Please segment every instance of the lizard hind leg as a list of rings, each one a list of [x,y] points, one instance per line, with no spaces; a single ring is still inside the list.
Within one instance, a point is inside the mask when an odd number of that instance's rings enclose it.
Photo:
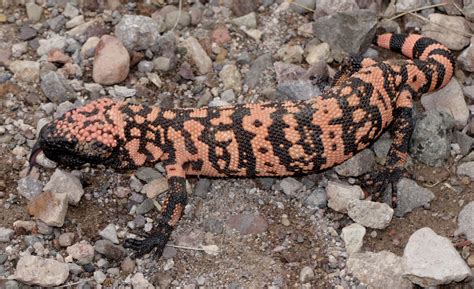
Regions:
[[[374,59],[362,56],[361,54],[356,54],[358,55],[353,55],[345,58],[342,62],[335,74],[332,81],[331,86],[338,86],[346,80],[352,75],[362,69],[368,67],[377,63]]]
[[[374,195],[375,200],[382,195],[390,184],[396,184],[402,176],[408,175],[404,166],[408,157],[408,152],[410,141],[414,128],[413,108],[412,93],[410,89],[404,88],[400,94],[397,100],[396,106],[394,110],[394,121],[390,129],[393,141],[388,153],[387,160],[385,166],[380,170],[368,173],[362,177],[362,185],[369,188]],[[396,207],[396,187],[393,185],[392,201],[392,205]]]
[[[148,237],[142,240],[134,239],[126,239],[124,245],[125,248],[129,248],[135,251],[134,256],[136,257],[140,257],[150,252],[156,248],[155,255],[158,259],[162,255],[164,248],[170,237],[172,232],[181,218],[184,212],[184,208],[187,202],[186,185],[185,177],[177,176],[172,176],[168,178],[169,187],[167,195],[163,204],[162,214],[157,226],[153,230]]]

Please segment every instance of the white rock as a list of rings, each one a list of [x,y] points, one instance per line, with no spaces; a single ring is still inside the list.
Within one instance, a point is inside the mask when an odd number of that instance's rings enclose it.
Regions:
[[[69,275],[69,268],[67,264],[50,259],[29,255],[25,255],[18,261],[13,279],[31,285],[37,285],[47,287],[59,286],[65,282]]]
[[[464,261],[452,244],[450,240],[444,237],[437,235],[434,231],[427,227],[415,231],[410,237],[404,251],[402,266],[403,270],[403,276],[407,278],[414,283],[424,287],[436,286],[453,282],[460,282],[472,276],[471,270]]]
[[[14,72],[14,77],[16,80],[28,82],[36,82],[39,80],[40,72],[40,67],[39,63],[35,61],[21,60],[15,60],[17,61],[12,61],[9,66],[10,71]]]
[[[152,289],[156,288],[153,285],[147,281],[142,273],[138,272],[139,273],[134,274],[132,278],[131,279],[131,283],[133,288]]]
[[[355,200],[359,200],[364,197],[364,193],[360,187],[361,186],[354,186],[346,185],[330,181],[327,186],[326,190],[328,198],[328,206],[332,209],[336,211],[346,213],[348,205],[351,201]]]
[[[457,170],[457,174],[461,176],[467,176],[472,180],[470,181],[474,181],[474,161],[470,161],[472,162],[467,162],[459,164]]]
[[[39,42],[39,47],[37,48],[37,52],[38,56],[40,56],[47,55],[50,50],[54,49],[58,49],[62,51],[66,48],[67,44],[67,41],[65,37],[55,34],[53,35],[47,39],[40,39]]]
[[[85,241],[81,241],[81,242],[75,244],[71,246],[67,247],[66,252],[71,256],[76,260],[77,260],[78,264],[82,265],[90,263],[93,260],[94,256],[94,247],[90,244]]]
[[[471,33],[469,23],[464,17],[456,16],[450,16],[442,14],[434,13],[428,16],[430,21],[422,27],[422,34],[426,36],[436,40],[445,45],[449,48],[453,50],[460,50],[467,46],[470,42],[470,38],[465,36]],[[457,31],[460,33],[453,33],[453,31]]]
[[[359,252],[363,245],[363,239],[366,233],[366,228],[361,225],[356,223],[350,224],[352,225],[347,226],[342,229],[341,237],[344,241],[346,250],[349,255]]]
[[[349,217],[358,223],[366,227],[376,229],[384,229],[389,225],[394,213],[394,211],[391,207],[384,203],[375,202],[363,200],[356,200],[349,203],[347,208]]]
[[[457,235],[463,234],[465,235],[467,239],[474,243],[474,201],[473,201],[464,206],[458,216],[458,227],[455,233]]]
[[[222,69],[219,74],[220,77],[224,85],[225,90],[226,89],[232,89],[237,92],[240,92],[242,87],[242,80],[241,75],[236,65],[232,64],[226,64]]]
[[[466,103],[462,89],[462,88],[456,78],[453,77],[451,81],[445,87],[440,90],[427,94],[423,95],[421,98],[421,102],[425,110],[429,110],[434,109],[438,111],[445,112],[449,114],[454,118],[456,126],[461,129],[467,124],[469,117],[469,110]]]
[[[347,271],[361,281],[369,286],[369,288],[390,288],[411,289],[412,285],[409,281],[402,277],[402,258],[388,251],[375,252],[355,253],[350,255],[347,261]]]
[[[59,194],[67,194],[69,204],[73,205],[77,205],[83,196],[84,192],[82,185],[79,179],[75,176],[67,172],[60,169],[56,169],[48,182],[43,189],[45,191],[50,191]]]
[[[190,56],[197,68],[200,75],[206,74],[212,70],[212,61],[206,53],[197,39],[191,36],[187,38],[184,42],[184,46],[185,46]]]
[[[330,48],[328,44],[326,43],[320,43],[322,44],[314,45],[311,46],[305,49],[307,54],[305,58],[306,62],[310,64],[314,64],[320,62],[325,62],[323,63],[329,62],[330,58]]]
[[[10,242],[10,238],[13,236],[14,232],[13,230],[8,228],[2,227],[0,227],[0,242]]]
[[[115,244],[119,244],[119,241],[117,235],[116,229],[114,224],[109,224],[98,234],[105,239],[109,240]]]

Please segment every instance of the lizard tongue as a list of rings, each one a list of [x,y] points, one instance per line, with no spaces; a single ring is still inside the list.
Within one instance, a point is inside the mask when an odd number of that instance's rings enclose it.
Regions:
[[[36,159],[38,155],[38,154],[42,152],[42,149],[39,143],[40,142],[36,142],[32,149],[29,160],[29,168],[27,174],[28,175],[31,171],[33,167],[37,165]]]

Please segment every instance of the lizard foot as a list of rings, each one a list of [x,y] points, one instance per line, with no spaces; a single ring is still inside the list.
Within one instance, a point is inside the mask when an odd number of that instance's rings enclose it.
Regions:
[[[158,259],[162,255],[164,248],[170,237],[173,228],[167,224],[160,223],[158,227],[150,234],[150,236],[142,240],[131,238],[126,239],[124,243],[124,247],[132,249],[134,251],[133,255],[135,258],[139,258],[146,254],[151,252],[152,250],[156,248],[155,255]]]
[[[390,194],[390,190],[387,189],[392,188],[391,194],[392,192],[392,207],[396,207],[397,203],[396,192],[396,184],[401,177],[408,176],[408,174],[403,167],[388,167],[381,170],[377,171],[370,172],[364,175],[359,179],[359,183],[366,188],[373,200],[377,201],[381,199],[383,195],[388,191]]]

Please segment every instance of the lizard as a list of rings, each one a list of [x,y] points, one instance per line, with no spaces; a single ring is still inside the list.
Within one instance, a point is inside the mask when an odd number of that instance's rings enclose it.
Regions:
[[[370,186],[379,192],[402,177],[407,156],[410,138],[414,128],[413,99],[424,93],[435,91],[445,86],[453,76],[455,65],[453,53],[444,45],[432,39],[416,34],[394,34],[386,33],[377,36],[374,41],[377,46],[401,53],[408,58],[378,62],[370,58],[355,56],[339,69],[330,88],[308,100],[253,103],[214,107],[165,109],[103,98],[66,112],[63,116],[45,125],[41,130],[30,156],[30,168],[36,164],[36,157],[41,151],[48,158],[65,167],[79,167],[86,163],[121,169],[131,169],[162,162],[166,172],[169,188],[162,206],[161,217],[150,235],[143,239],[129,238],[124,241],[124,247],[132,249],[137,258],[156,249],[155,254],[160,257],[165,246],[183,214],[187,199],[185,184],[187,176],[234,177],[283,176],[320,172],[336,166],[370,145],[386,130],[390,131],[393,141],[383,168],[366,174],[363,179],[364,186]]]

